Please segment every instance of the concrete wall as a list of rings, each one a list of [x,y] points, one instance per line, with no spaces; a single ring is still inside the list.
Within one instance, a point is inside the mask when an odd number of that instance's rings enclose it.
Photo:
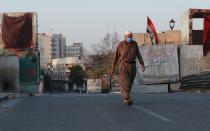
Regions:
[[[132,89],[131,93],[157,93],[168,92],[168,83],[171,82],[177,82],[179,79],[179,71],[177,45],[160,45],[158,46],[150,46],[140,47],[140,50],[145,63],[145,72],[143,73],[140,69],[139,62],[137,65],[137,72]]]
[[[189,37],[190,29],[189,25],[190,21],[189,14],[190,14],[190,10],[186,10],[188,11],[185,11],[181,17],[181,39],[183,40],[181,40],[184,44],[188,44],[189,42]]]
[[[102,89],[101,88],[101,80],[99,79],[88,79],[87,82],[87,93],[101,93]]]
[[[143,84],[142,81],[143,77],[142,79],[143,74],[140,70],[140,67],[138,63],[137,68],[137,72],[132,88],[131,93],[137,94],[140,93],[163,93],[168,92],[168,84],[157,84],[153,85],[155,84],[147,85]]]
[[[14,91],[18,91],[20,90],[19,83],[19,62],[18,57],[14,56],[0,56],[0,62],[1,60],[0,65],[0,92],[6,90]]]
[[[143,85],[142,82],[150,84],[157,83],[161,83],[168,80],[167,79],[167,75],[169,75],[168,78],[171,81],[181,79],[185,77],[197,74],[201,74],[203,72],[210,71],[210,52],[207,56],[203,56],[203,46],[201,45],[184,45],[180,46],[180,78],[179,75],[179,68],[177,64],[178,64],[178,59],[175,60],[173,57],[169,57],[169,63],[172,63],[169,67],[164,64],[165,63],[159,65],[155,65],[154,66],[158,66],[158,68],[152,68],[151,70],[147,67],[145,73],[142,73],[140,70],[137,74],[134,84],[132,93],[142,93],[167,92],[168,88],[167,89],[168,85],[167,84],[149,85]],[[149,57],[149,59],[145,59],[147,57],[142,49],[141,50],[144,59],[146,63],[144,64],[149,67],[153,66],[152,62],[153,61],[152,57]],[[172,84],[171,86],[174,90],[178,90],[180,86],[180,82],[176,84]],[[156,50],[149,50],[150,54],[154,54],[152,52],[158,51],[157,46],[152,48]],[[157,57],[157,59],[161,60],[161,57]],[[154,56],[159,56],[155,53]],[[148,75],[152,75],[150,77],[146,76]],[[176,65],[176,67],[175,68],[172,66]],[[175,73],[175,76],[171,75]],[[165,72],[164,71],[164,70],[169,70]],[[165,54],[161,51],[162,53],[160,54]],[[165,79],[161,79],[165,77]],[[176,55],[178,56],[177,52]],[[165,45],[164,48],[166,48]],[[171,52],[173,52],[172,49]],[[166,75],[163,74],[168,74]],[[172,79],[169,78],[171,77]]]
[[[181,44],[181,31],[179,30],[173,30],[171,31],[167,31],[163,33],[157,33],[159,41],[159,44]],[[150,35],[147,33],[134,33],[133,36],[134,38],[137,42],[139,46],[146,45],[150,45],[152,44],[151,41]]]
[[[166,31],[165,33],[161,33],[166,35],[165,36],[166,44],[179,44],[177,45],[182,44],[181,39],[181,31],[179,30],[173,30],[171,31]]]
[[[178,56],[178,52],[177,45],[161,45],[157,46],[148,46],[140,47],[140,51],[142,55],[145,65],[145,72],[140,74],[140,82],[147,84],[160,83],[162,83],[175,82],[179,80],[179,73]]]
[[[201,45],[184,45],[180,47],[180,65],[181,77],[183,77],[194,74],[201,73],[202,71],[206,71],[210,70],[210,54],[208,54],[205,58],[203,55],[203,46]]]

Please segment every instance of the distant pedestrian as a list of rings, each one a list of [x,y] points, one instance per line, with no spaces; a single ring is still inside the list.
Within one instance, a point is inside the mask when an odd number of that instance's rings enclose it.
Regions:
[[[124,37],[125,39],[121,42],[119,44],[117,48],[117,50],[114,56],[112,64],[112,68],[110,72],[111,74],[112,75],[113,75],[115,68],[116,65],[118,60],[120,61],[120,74],[119,78],[120,88],[121,94],[124,100],[123,101],[124,104],[128,105],[132,105],[133,103],[133,101],[130,96],[130,93],[134,79],[136,75],[136,58],[138,58],[139,62],[140,63],[142,72],[144,72],[145,71],[144,62],[141,55],[136,41],[133,40],[133,36],[132,32],[125,32]]]
[[[44,77],[43,78],[45,91],[49,91],[50,89],[50,78],[48,74],[46,73],[44,73]]]

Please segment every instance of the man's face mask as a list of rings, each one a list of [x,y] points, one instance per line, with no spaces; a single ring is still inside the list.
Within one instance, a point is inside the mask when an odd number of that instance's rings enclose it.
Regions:
[[[127,38],[127,42],[130,43],[133,41],[133,38]]]
[[[130,34],[126,36],[126,41],[129,43],[131,43],[133,40],[132,34]]]

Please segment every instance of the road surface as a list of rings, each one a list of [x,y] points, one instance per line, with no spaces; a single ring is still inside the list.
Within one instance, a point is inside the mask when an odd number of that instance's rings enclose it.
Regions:
[[[1,104],[0,113],[0,131],[210,131],[210,94],[200,93],[183,93],[143,94],[133,95],[134,101],[134,106],[126,106],[122,104],[122,100],[119,94],[67,94],[59,93],[57,94],[44,94],[40,96],[36,96],[28,97],[7,101]]]

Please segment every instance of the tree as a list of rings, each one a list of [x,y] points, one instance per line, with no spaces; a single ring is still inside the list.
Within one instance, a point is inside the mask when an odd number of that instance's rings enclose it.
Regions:
[[[97,44],[98,45],[94,44],[93,43],[92,48],[95,52],[94,58],[94,64],[92,68],[92,69],[87,72],[89,78],[94,78],[94,79],[98,78],[102,78],[103,75],[108,73],[108,71],[111,67],[112,61],[113,56],[119,42],[119,36],[117,32],[112,33],[114,34],[107,33],[102,40],[101,43]]]
[[[81,86],[83,84],[84,80],[84,79],[86,75],[81,66],[77,65],[75,66],[73,66],[68,69],[71,71],[70,76],[70,80],[71,78],[72,82],[78,86]]]
[[[119,36],[117,32],[112,33],[114,34],[107,33],[102,40],[101,43],[95,44],[94,44],[90,47],[94,50],[92,51],[95,51],[95,55],[109,55],[113,53],[116,49],[119,42]]]

